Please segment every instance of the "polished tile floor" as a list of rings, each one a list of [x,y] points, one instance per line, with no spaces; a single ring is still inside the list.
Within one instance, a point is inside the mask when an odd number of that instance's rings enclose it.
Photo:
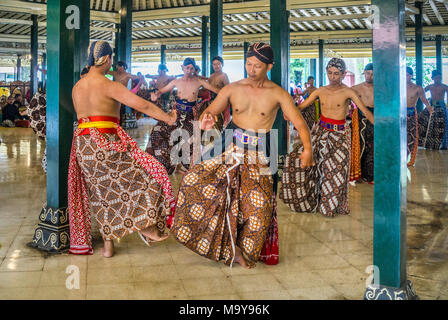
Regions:
[[[280,263],[274,267],[259,263],[256,268],[248,271],[237,265],[232,270],[223,264],[210,261],[195,254],[176,242],[172,237],[149,248],[134,234],[116,242],[116,255],[108,260],[100,255],[101,239],[96,227],[93,234],[98,243],[93,256],[49,255],[26,246],[32,239],[41,207],[45,200],[46,178],[40,166],[44,146],[29,129],[13,128],[0,128],[0,137],[3,141],[0,146],[0,299],[362,299],[366,286],[366,268],[372,264],[373,226],[373,185],[360,184],[350,188],[351,215],[326,218],[317,214],[298,214],[292,212],[279,200]],[[409,169],[408,176],[407,268],[408,275],[421,299],[448,299],[448,153],[444,151],[430,151],[420,150],[415,168]],[[131,134],[143,148],[149,138],[150,121],[142,119],[139,129],[132,130]],[[79,269],[79,290],[75,282],[66,281],[73,266]],[[173,186],[178,187],[180,177],[173,177]],[[68,290],[66,282],[73,288]]]

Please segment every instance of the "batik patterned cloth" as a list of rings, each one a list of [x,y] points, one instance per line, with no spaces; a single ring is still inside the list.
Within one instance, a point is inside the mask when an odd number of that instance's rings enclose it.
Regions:
[[[443,101],[431,101],[431,105],[434,107],[434,111],[432,115],[431,115],[426,107],[418,116],[419,146],[423,147],[427,149],[440,150],[445,132],[446,122],[446,107]]]
[[[179,159],[182,159],[182,165],[184,169],[188,170],[193,160],[192,158],[193,152],[193,121],[197,119],[197,103],[191,104],[193,103],[187,104],[179,100],[173,101],[172,108],[176,108],[177,115],[177,119],[175,124],[171,126],[163,122],[159,121],[154,127],[151,133],[151,137],[146,149],[147,153],[155,157],[166,169],[169,175],[175,171],[177,164],[172,161],[171,154],[173,147],[177,147]],[[187,141],[179,139],[172,140],[171,136],[174,131],[179,129],[184,130],[188,133],[188,139]],[[188,143],[189,154],[187,155],[182,154],[183,144]]]
[[[444,135],[442,141],[441,149],[444,150],[446,150],[448,147],[448,109],[445,107],[443,110],[445,114],[445,120],[446,118],[445,124],[445,128]]]
[[[183,179],[178,195],[177,204],[172,232],[178,241],[193,251],[203,256],[216,261],[224,260],[226,264],[232,264],[234,257],[234,245],[238,246],[247,257],[254,262],[260,260],[270,264],[278,263],[278,236],[275,206],[274,178],[269,170],[268,161],[264,153],[248,147],[243,147],[234,141],[226,146],[223,153],[193,166]],[[226,129],[239,130],[231,121]]]
[[[46,139],[46,94],[41,92],[37,92],[31,100],[29,105],[27,105],[27,112],[30,118],[30,126],[39,138],[45,141]],[[47,168],[46,149],[44,155],[42,159],[41,165],[45,173],[47,172]]]
[[[351,132],[350,127],[344,124],[345,120],[341,121],[329,119],[321,116],[321,123],[315,124],[311,132],[313,155],[316,165],[308,168],[300,168],[301,161],[299,157],[303,150],[303,146],[298,146],[287,156],[282,177],[282,183],[279,196],[289,208],[297,212],[313,212],[318,211],[326,216],[333,216],[336,214],[349,214],[348,197],[348,183],[350,168]],[[321,126],[323,120],[329,127],[334,126],[338,127],[343,130],[333,131]]]
[[[316,108],[314,104],[313,102],[313,104],[301,110],[302,115],[310,130],[311,130],[316,122]]]
[[[171,184],[165,168],[152,157],[139,149],[135,141],[130,138],[121,127],[117,125],[116,129],[90,128],[86,129],[78,128],[74,133],[69,169],[68,182],[68,207],[70,226],[70,253],[77,254],[89,254],[93,253],[91,231],[91,214],[93,212],[104,240],[112,240],[155,225],[160,232],[165,230],[167,219],[175,204]],[[119,119],[108,117],[91,117],[81,119],[79,124],[100,121],[114,122],[118,124]]]
[[[367,119],[363,113],[359,110],[359,124],[360,146],[360,154],[361,174],[361,178],[368,182],[374,182],[374,125],[369,121]],[[367,107],[372,114],[374,113],[374,108],[370,107]]]
[[[349,181],[356,181],[361,178],[361,150],[360,143],[359,120],[359,112],[358,108],[355,108],[351,116],[351,130],[352,134],[351,149],[350,166],[350,170]]]
[[[415,107],[408,107],[407,110],[407,153],[408,157],[411,156],[407,165],[412,167],[415,163],[418,147],[419,136],[418,123],[418,116],[417,111]]]

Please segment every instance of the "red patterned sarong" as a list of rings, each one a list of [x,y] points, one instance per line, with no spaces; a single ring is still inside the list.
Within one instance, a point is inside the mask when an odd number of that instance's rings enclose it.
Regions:
[[[68,181],[68,206],[70,230],[70,254],[93,254],[91,228],[91,207],[100,226],[100,230],[104,239],[110,240],[145,228],[156,223],[158,229],[165,228],[165,221],[160,221],[160,211],[168,211],[169,207],[173,213],[175,204],[171,184],[165,168],[151,156],[142,151],[118,124],[120,119],[111,117],[98,116],[80,119],[78,123],[99,122],[116,123],[116,128],[105,127],[79,128],[74,132],[69,168]],[[171,214],[167,220],[173,219]],[[136,189],[139,184],[142,188]],[[154,188],[159,191],[152,192]],[[131,179],[134,183],[129,183]]]

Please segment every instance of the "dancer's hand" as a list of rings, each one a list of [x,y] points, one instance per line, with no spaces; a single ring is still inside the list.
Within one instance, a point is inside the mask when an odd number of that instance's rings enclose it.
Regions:
[[[215,124],[217,121],[217,120],[216,116],[212,115],[212,114],[207,112],[207,113],[204,114],[201,120],[201,130],[208,130],[212,129]]]
[[[303,168],[305,168],[316,165],[313,159],[313,157],[312,150],[309,150],[305,149],[301,154],[299,157],[301,159],[301,163],[300,167]]]
[[[175,125],[177,118],[177,113],[175,109],[172,109],[168,114],[170,118],[170,120],[166,122],[169,126],[171,126]]]

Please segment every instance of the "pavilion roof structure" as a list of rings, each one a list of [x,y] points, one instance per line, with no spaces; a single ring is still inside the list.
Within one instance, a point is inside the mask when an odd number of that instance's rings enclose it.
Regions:
[[[319,39],[325,39],[326,55],[337,55],[345,57],[370,56],[372,31],[370,0],[288,0],[291,49],[291,57],[318,57],[317,44]],[[200,57],[202,26],[200,17],[210,14],[209,0],[133,0],[133,19],[132,40],[134,61],[159,61],[160,45],[167,45],[167,58],[180,58],[186,55]],[[223,29],[224,59],[242,59],[243,42],[269,41],[270,23],[269,0],[223,0],[224,6]],[[4,56],[29,53],[31,14],[37,14],[39,22],[39,49],[44,51],[46,39],[46,0],[3,0],[0,4],[0,55]],[[90,0],[91,8],[91,39],[110,41],[113,46],[116,26],[119,21],[120,0]],[[423,27],[425,46],[424,55],[433,54],[435,35],[442,35],[444,40],[448,40],[448,0],[425,0],[423,6]],[[415,17],[418,12],[414,0],[406,0],[406,33],[408,54],[413,54]]]

